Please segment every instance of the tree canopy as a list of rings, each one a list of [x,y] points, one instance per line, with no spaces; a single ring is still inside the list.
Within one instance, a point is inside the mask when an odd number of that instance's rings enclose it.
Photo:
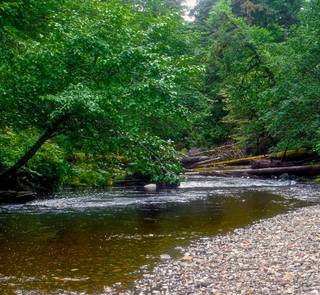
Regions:
[[[181,170],[175,151],[194,146],[213,146],[232,140],[240,143],[247,152],[253,154],[276,150],[305,147],[320,151],[319,87],[319,20],[320,0],[302,1],[200,0],[192,12],[196,20],[190,23],[183,20],[183,1],[97,0],[68,0],[32,1],[21,0],[17,1],[2,1],[0,5],[0,144],[0,165],[2,184],[24,172],[33,180],[52,185],[102,185],[126,175],[138,175],[155,182],[178,183]]]
[[[319,45],[317,41],[319,34],[318,25],[319,1],[217,1],[208,13],[206,20],[206,32],[205,37],[207,41],[203,43],[208,53],[206,63],[206,80],[205,93],[214,101],[213,108],[222,110],[215,116],[222,125],[217,125],[217,129],[229,130],[229,136],[242,143],[244,147],[252,153],[259,153],[277,149],[306,147],[313,148],[317,147],[319,124],[319,69]],[[204,30],[202,25],[198,30]]]

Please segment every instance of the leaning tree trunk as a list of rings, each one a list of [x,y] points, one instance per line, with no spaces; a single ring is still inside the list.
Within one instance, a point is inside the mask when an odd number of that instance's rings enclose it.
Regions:
[[[14,165],[7,169],[3,171],[0,175],[0,185],[3,185],[8,181],[12,180],[16,175],[19,169],[25,165],[36,153],[48,139],[52,138],[58,130],[61,123],[62,123],[63,119],[59,119],[52,124],[40,137],[35,143]]]

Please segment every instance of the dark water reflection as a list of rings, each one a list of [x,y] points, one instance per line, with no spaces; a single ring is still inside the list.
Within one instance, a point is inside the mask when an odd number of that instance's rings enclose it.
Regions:
[[[272,216],[300,206],[307,205],[306,201],[282,197],[264,188],[260,191],[249,189],[219,193],[189,189],[149,195],[137,192],[131,192],[88,193],[80,198],[77,193],[63,194],[51,200],[45,200],[22,206],[0,206],[0,294],[8,294],[12,291],[23,293],[33,290],[37,294],[56,294],[71,291],[89,294],[100,294],[106,286],[117,282],[128,283],[140,275],[137,271],[141,266],[158,261],[159,255],[164,253],[175,255],[174,247],[187,244],[193,238],[221,233],[237,227],[246,225],[256,220]]]

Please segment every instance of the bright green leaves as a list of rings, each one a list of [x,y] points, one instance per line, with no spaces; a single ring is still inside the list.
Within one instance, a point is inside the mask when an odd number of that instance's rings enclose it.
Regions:
[[[220,129],[226,130],[231,129],[231,137],[241,142],[248,152],[259,153],[266,152],[270,149],[283,149],[287,146],[293,148],[306,147],[311,148],[315,146],[319,139],[317,134],[320,127],[319,120],[319,53],[319,0],[305,2],[299,1],[227,1],[221,0],[216,3],[208,14],[206,26],[208,46],[206,94],[212,101],[211,121],[216,122],[216,135]],[[207,2],[203,0],[198,4],[198,8]],[[198,26],[203,31],[203,26]]]
[[[99,107],[99,103],[102,97],[96,92],[91,91],[90,89],[80,84],[76,85],[71,85],[64,91],[56,95],[49,95],[43,98],[44,101],[52,106],[53,106],[53,110],[50,114],[50,119],[54,120],[62,116],[66,116],[70,117],[75,116],[81,116],[81,114],[86,114],[87,117],[91,114],[98,114],[104,111]]]
[[[162,1],[149,1],[141,3],[145,10],[137,9],[136,5],[115,0],[110,1],[90,0],[77,1],[71,0],[52,0],[46,3],[33,1],[29,2],[21,0],[15,8],[18,14],[24,17],[20,20],[28,25],[23,29],[18,19],[6,17],[7,24],[17,33],[2,32],[2,40],[13,39],[13,43],[2,43],[0,56],[1,64],[0,85],[2,126],[20,132],[32,127],[40,133],[55,126],[55,143],[69,154],[81,152],[99,155],[113,153],[120,155],[129,153],[132,163],[138,163],[132,171],[139,172],[155,181],[164,182],[177,182],[175,175],[180,171],[173,155],[173,147],[166,144],[167,140],[182,141],[190,132],[193,123],[192,116],[194,105],[202,105],[196,90],[203,70],[192,56],[194,41],[177,10],[172,11],[172,3],[163,5]],[[152,148],[148,150],[132,144],[128,147],[124,147],[124,133],[128,137],[148,138]],[[162,159],[162,163],[154,159],[152,155],[156,151]]]
[[[279,50],[272,60],[273,68],[277,69],[277,84],[272,90],[265,93],[271,102],[269,111],[266,114],[269,132],[277,138],[278,146],[282,147],[287,144],[291,147],[306,147],[311,148],[317,146],[319,141],[320,117],[319,112],[320,108],[319,99],[320,88],[319,71],[318,67],[319,63],[320,45],[318,40],[320,33],[319,29],[320,23],[318,15],[320,11],[320,2],[316,0],[305,4],[305,7],[300,16],[300,24],[292,32],[287,42],[279,45]]]
[[[179,175],[183,170],[181,165],[177,159],[178,155],[174,148],[172,141],[164,141],[157,137],[147,134],[139,135],[141,134],[132,135],[126,135],[124,144],[130,147],[127,151],[126,156],[131,159],[130,168],[132,175],[141,176],[143,179],[161,184],[168,184],[175,185],[179,183],[181,179]]]
[[[70,171],[70,165],[66,160],[66,153],[59,145],[51,141],[44,144],[37,154],[28,162],[26,166],[22,168],[20,172],[25,173],[32,183],[35,179],[41,179],[39,185],[49,189],[53,188],[60,183],[61,179],[67,175]],[[40,135],[38,131],[30,128],[31,129],[22,130],[17,133],[9,129],[1,129],[0,140],[0,158],[1,168],[12,166],[16,161],[19,158],[31,147]]]

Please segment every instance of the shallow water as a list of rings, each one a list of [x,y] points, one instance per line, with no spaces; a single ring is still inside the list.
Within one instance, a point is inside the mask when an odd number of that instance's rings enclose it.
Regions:
[[[268,217],[319,201],[319,191],[318,186],[296,183],[292,181],[260,180],[239,178],[193,177],[181,185],[179,189],[148,193],[134,189],[123,189],[115,188],[110,191],[65,192],[23,205],[4,205],[0,207],[0,294],[9,294],[13,291],[17,294],[73,294],[101,294],[106,287],[118,282],[127,285],[140,275],[140,271],[158,261],[161,254],[178,255],[174,247],[186,245],[193,239],[225,232],[234,228],[244,226],[262,218]]]

